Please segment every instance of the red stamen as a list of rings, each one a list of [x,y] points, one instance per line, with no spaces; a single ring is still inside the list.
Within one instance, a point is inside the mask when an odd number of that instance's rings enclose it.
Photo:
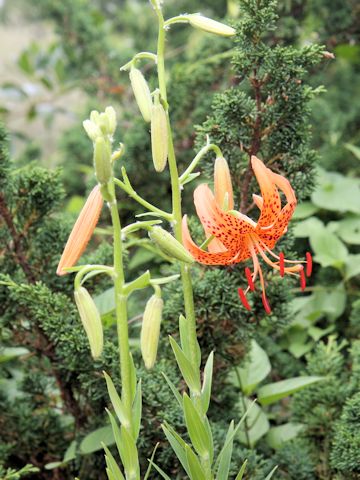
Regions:
[[[311,276],[312,270],[312,257],[310,252],[307,252],[306,255],[306,276],[309,277]]]
[[[266,296],[264,291],[262,294],[262,302],[265,310],[267,314],[269,314],[271,313],[271,309]]]
[[[306,287],[306,279],[305,275],[304,268],[302,268],[299,273],[300,273],[300,286],[302,291],[304,291]]]
[[[281,252],[279,255],[279,262],[280,272],[280,276],[283,277],[285,272],[285,265],[284,254]]]
[[[244,307],[249,311],[251,310],[251,308],[248,302],[244,292],[241,288],[238,288],[238,293],[241,301]]]
[[[249,267],[246,267],[245,269],[245,273],[248,283],[250,290],[253,291],[255,290],[255,286],[253,282],[252,275]]]

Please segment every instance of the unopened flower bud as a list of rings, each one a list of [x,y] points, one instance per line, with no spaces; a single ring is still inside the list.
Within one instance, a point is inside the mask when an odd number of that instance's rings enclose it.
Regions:
[[[186,263],[193,263],[194,259],[181,243],[176,240],[170,233],[158,226],[154,226],[149,232],[149,235],[152,241],[166,254],[176,259]]]
[[[236,33],[235,29],[229,26],[219,22],[206,17],[200,14],[191,14],[187,16],[189,20],[189,22],[193,27],[198,28],[204,31],[218,35],[223,36],[232,36]]]
[[[114,134],[116,127],[117,123],[116,118],[116,113],[113,107],[111,106],[109,106],[105,108],[105,113],[108,119],[109,129],[109,134],[112,135]]]
[[[111,155],[111,150],[109,145],[107,141],[102,137],[98,137],[95,142],[94,147],[94,164],[96,177],[98,181],[101,185],[107,184],[112,176]]]
[[[154,365],[156,360],[158,346],[160,333],[160,326],[162,318],[163,300],[155,294],[147,302],[143,316],[140,341],[141,345],[141,351],[144,362],[147,369],[151,369]]]
[[[107,117],[106,113],[102,112],[99,116],[98,124],[100,128],[100,129],[104,135],[108,135],[110,132],[110,124],[108,116]]]
[[[156,172],[162,172],[165,168],[167,162],[168,152],[168,131],[166,113],[157,95],[154,105],[152,106],[151,117],[151,133],[152,155],[154,165]]]
[[[92,357],[95,359],[101,356],[103,348],[103,329],[100,315],[94,302],[90,294],[83,286],[75,290],[74,295],[75,300],[83,326],[87,335],[90,346]]]
[[[98,111],[94,110],[92,112],[91,110],[90,116],[90,120],[96,124],[98,124],[100,115]]]
[[[92,141],[95,142],[95,141],[98,137],[102,135],[100,128],[92,121],[90,120],[86,120],[83,122],[83,126],[87,134]]]
[[[144,120],[147,122],[151,122],[151,114],[152,102],[150,90],[148,84],[145,79],[141,71],[136,68],[132,67],[129,74],[132,88],[136,101]]]

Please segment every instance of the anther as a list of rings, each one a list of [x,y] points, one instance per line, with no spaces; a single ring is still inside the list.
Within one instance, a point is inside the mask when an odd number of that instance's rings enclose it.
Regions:
[[[300,273],[300,286],[302,291],[304,291],[306,287],[306,279],[305,275],[304,268],[302,268],[299,273]]]
[[[284,254],[281,252],[279,255],[279,260],[280,276],[283,277],[285,272],[285,265]]]
[[[244,291],[239,287],[238,290],[238,294],[242,303],[245,308],[249,311],[251,310],[251,308],[249,304],[245,295]]]
[[[269,314],[271,313],[271,309],[266,296],[264,292],[262,294],[262,302],[266,313]]]
[[[248,283],[250,290],[253,291],[255,290],[255,286],[253,281],[251,272],[249,267],[246,267],[245,269],[245,273]]]
[[[312,257],[309,251],[308,253],[307,251],[306,256],[306,276],[309,277],[311,276],[312,270]]]

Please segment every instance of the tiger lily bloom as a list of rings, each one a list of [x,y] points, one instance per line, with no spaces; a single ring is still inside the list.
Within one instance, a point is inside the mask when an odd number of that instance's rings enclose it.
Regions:
[[[83,208],[82,209],[70,234],[57,268],[57,275],[61,276],[70,273],[63,269],[68,268],[75,265],[84,251],[93,233],[99,218],[103,204],[103,198],[98,184],[93,189],[89,195]]]
[[[200,184],[194,191],[194,201],[196,210],[204,229],[207,240],[207,250],[196,245],[191,238],[188,228],[186,215],[184,216],[182,227],[184,245],[196,260],[200,263],[210,265],[233,265],[252,258],[253,270],[248,267],[244,268],[248,285],[245,291],[239,287],[238,293],[241,300],[246,309],[251,309],[246,296],[249,291],[255,291],[255,280],[259,277],[262,293],[262,300],[266,313],[272,313],[266,296],[264,276],[259,261],[259,257],[268,265],[279,272],[282,277],[286,274],[299,276],[301,287],[304,291],[306,284],[304,266],[306,262],[306,275],[311,276],[312,262],[310,253],[306,253],[306,261],[302,262],[286,260],[283,253],[276,254],[272,251],[279,239],[286,233],[288,224],[293,214],[297,203],[295,194],[288,180],[282,176],[273,172],[257,157],[251,156],[251,164],[260,188],[261,195],[253,195],[254,204],[261,210],[257,223],[246,215],[234,210],[234,203],[231,178],[227,162],[224,158],[217,158],[215,162],[214,183],[215,196],[207,184]],[[285,194],[286,203],[282,207],[279,190]]]

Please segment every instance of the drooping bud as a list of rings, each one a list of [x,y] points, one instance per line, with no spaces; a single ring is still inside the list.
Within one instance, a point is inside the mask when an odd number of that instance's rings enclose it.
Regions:
[[[100,315],[94,302],[90,294],[83,286],[74,291],[74,296],[81,320],[87,336],[90,346],[92,356],[95,360],[101,355],[103,348],[103,329]]]
[[[191,14],[187,16],[190,24],[194,27],[202,30],[207,32],[222,36],[232,36],[236,33],[235,29],[229,26],[217,21],[211,19],[204,16],[200,14]]]
[[[162,172],[165,168],[167,162],[168,152],[168,131],[166,113],[161,103],[160,104],[159,93],[155,97],[154,105],[152,105],[151,114],[151,133],[152,155],[154,165],[156,172]]]
[[[144,120],[147,122],[151,122],[151,114],[152,102],[150,90],[148,84],[145,79],[141,71],[136,68],[132,67],[129,74],[131,84],[137,104],[142,115]]]
[[[160,331],[160,326],[162,318],[163,300],[155,294],[147,302],[143,316],[140,341],[141,345],[141,351],[144,362],[147,369],[151,369],[154,365],[156,360]]]
[[[233,192],[230,172],[227,161],[223,157],[219,157],[215,159],[214,177],[215,197],[220,206],[225,210],[233,210],[234,208]]]
[[[166,254],[176,259],[186,263],[193,263],[194,259],[181,243],[176,240],[170,233],[158,226],[154,226],[149,232],[149,235],[152,241]]]
[[[83,126],[87,134],[92,141],[95,142],[98,137],[102,135],[100,128],[92,121],[87,119],[83,122]]]
[[[95,142],[94,147],[94,164],[96,177],[98,181],[102,185],[107,184],[112,176],[111,155],[111,150],[108,141],[105,140],[104,137],[98,137]]]

